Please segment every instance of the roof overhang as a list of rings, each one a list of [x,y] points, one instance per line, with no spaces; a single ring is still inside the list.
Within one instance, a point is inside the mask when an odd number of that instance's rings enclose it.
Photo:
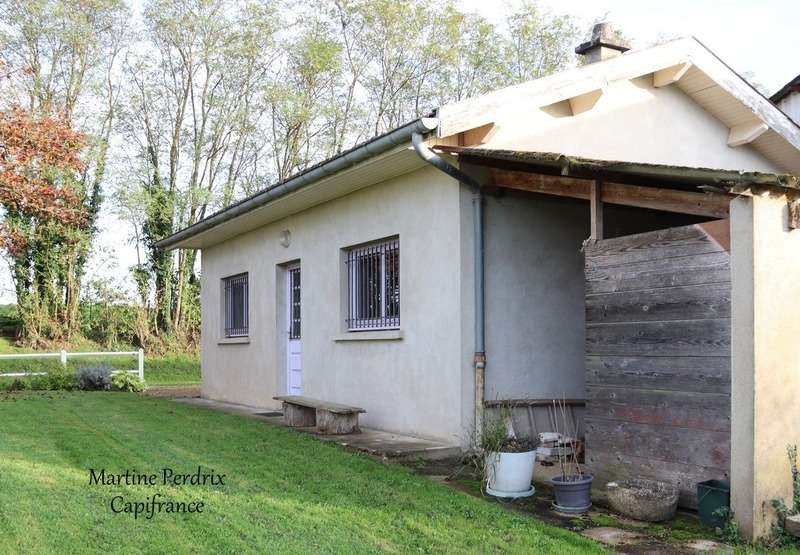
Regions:
[[[480,165],[484,191],[508,189],[590,201],[595,195],[604,203],[719,219],[729,217],[730,201],[735,195],[766,195],[786,199],[794,208],[800,204],[800,177],[792,175],[757,172],[741,172],[708,168],[686,167],[649,163],[637,163],[592,159],[554,153],[500,150],[481,148],[439,146],[434,148],[457,155],[461,170],[470,173],[471,167]],[[798,216],[790,221],[792,227],[800,227],[800,208],[796,208]]]
[[[205,248],[317,205],[345,195],[364,187],[416,170],[426,164],[409,147],[413,133],[427,134],[439,124],[435,118],[421,118],[385,134],[372,139],[234,204],[156,243],[157,247],[163,249],[190,248]]]
[[[736,193],[744,187],[772,187],[793,195],[800,194],[800,177],[789,174],[777,174],[761,172],[742,172],[722,169],[676,166],[661,164],[603,160],[564,155],[557,153],[499,150],[481,148],[455,147],[443,145],[434,148],[457,155],[462,163],[472,163],[517,169],[546,174],[591,179],[602,179],[674,189],[714,188]]]
[[[492,92],[472,99],[441,107],[437,114],[440,120],[439,134],[440,144],[474,145],[462,139],[470,131],[504,120],[513,120],[515,110],[519,110],[522,102],[527,107],[544,109],[567,101],[574,114],[591,109],[598,96],[612,82],[635,79],[651,75],[654,87],[675,86],[730,129],[728,144],[732,147],[749,145],[786,172],[800,174],[800,127],[790,118],[695,38],[682,38],[647,49],[627,52],[623,55]]]

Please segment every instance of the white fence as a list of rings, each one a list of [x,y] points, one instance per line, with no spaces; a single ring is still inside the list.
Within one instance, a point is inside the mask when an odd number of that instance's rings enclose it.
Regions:
[[[144,352],[142,348],[137,351],[123,352],[77,352],[71,353],[64,350],[57,353],[34,353],[0,354],[0,362],[6,360],[39,359],[57,358],[61,361],[62,366],[66,368],[68,359],[82,357],[126,357],[137,356],[137,370],[122,370],[112,371],[112,374],[121,372],[136,373],[140,380],[144,381]],[[41,375],[46,375],[46,372],[28,372],[6,373],[0,372],[0,377],[21,377]]]

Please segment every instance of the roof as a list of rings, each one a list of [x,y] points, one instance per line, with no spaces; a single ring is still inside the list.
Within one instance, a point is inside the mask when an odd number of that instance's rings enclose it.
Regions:
[[[696,39],[684,38],[569,70],[441,107],[437,111],[437,119],[421,118],[368,141],[236,203],[156,243],[159,248],[203,248],[358,189],[421,167],[425,164],[407,147],[413,132],[427,133],[436,128],[439,140],[457,138],[460,134],[489,127],[502,116],[513,122],[521,107],[540,108],[567,101],[585,105],[600,95],[609,83],[652,75],[654,87],[675,86],[730,129],[729,146],[747,144],[784,171],[800,175],[800,127],[778,108]],[[637,164],[642,168],[667,168],[656,164]],[[703,168],[681,168],[684,174]],[[612,162],[619,167],[626,162]]]
[[[244,232],[274,220],[291,214],[381,180],[410,171],[424,165],[423,161],[403,148],[397,149],[409,141],[413,133],[428,133],[436,128],[437,120],[430,118],[420,118],[373,138],[241,200],[157,242],[156,246],[162,249],[185,248],[201,248],[208,245],[210,241],[223,240],[237,233]],[[383,155],[383,168],[364,168],[343,180],[330,179],[376,159]],[[327,191],[320,191],[318,185],[327,181],[329,186]],[[273,220],[264,220],[267,215]]]
[[[610,83],[652,75],[654,87],[673,86],[679,89],[738,136],[755,137],[747,143],[763,156],[788,173],[800,173],[800,127],[769,100],[694,37],[678,39],[645,49],[626,52],[622,55],[495,91],[457,103],[441,107],[437,114],[440,120],[439,137],[451,136],[498,121],[513,122],[517,118],[523,98],[525,107],[545,108],[566,100],[590,102],[594,94],[599,96]]]
[[[793,92],[800,92],[800,75],[799,75],[793,79],[783,86],[780,90],[773,94],[770,98],[771,101],[776,104]]]
[[[729,190],[745,185],[754,185],[785,188],[800,191],[800,176],[759,172],[743,172],[721,169],[677,166],[661,164],[603,160],[572,156],[557,153],[501,150],[477,148],[440,146],[436,148],[473,160],[487,160],[504,162],[511,166],[518,165],[527,169],[566,176],[594,178],[602,177],[615,180],[657,184],[664,188],[713,187]]]

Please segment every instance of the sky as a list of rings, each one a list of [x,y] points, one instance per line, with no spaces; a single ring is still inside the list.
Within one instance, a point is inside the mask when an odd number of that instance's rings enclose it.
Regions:
[[[650,45],[660,39],[691,35],[696,37],[735,70],[771,94],[800,73],[800,59],[796,54],[797,23],[800,19],[800,0],[671,0],[667,2],[650,0],[539,0],[539,4],[554,13],[574,16],[587,31],[596,20],[609,21],[631,39],[634,47]],[[121,281],[128,273],[128,268],[137,263],[136,252],[130,241],[131,230],[106,209],[100,216],[98,246],[87,271],[87,278],[108,277]],[[497,23],[524,0],[459,0],[462,9],[477,13]],[[0,264],[0,303],[14,302],[14,295],[7,268]],[[134,11],[139,11],[142,0],[132,0]]]

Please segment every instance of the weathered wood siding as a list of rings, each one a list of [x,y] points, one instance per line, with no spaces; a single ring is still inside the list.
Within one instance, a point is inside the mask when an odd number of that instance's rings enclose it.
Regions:
[[[728,249],[728,220],[712,222],[599,241],[586,249],[586,302],[587,402],[585,420],[588,465],[595,474],[597,488],[614,479],[639,476],[665,480],[679,485],[682,506],[696,507],[695,482],[728,476],[730,465],[730,265]]]

